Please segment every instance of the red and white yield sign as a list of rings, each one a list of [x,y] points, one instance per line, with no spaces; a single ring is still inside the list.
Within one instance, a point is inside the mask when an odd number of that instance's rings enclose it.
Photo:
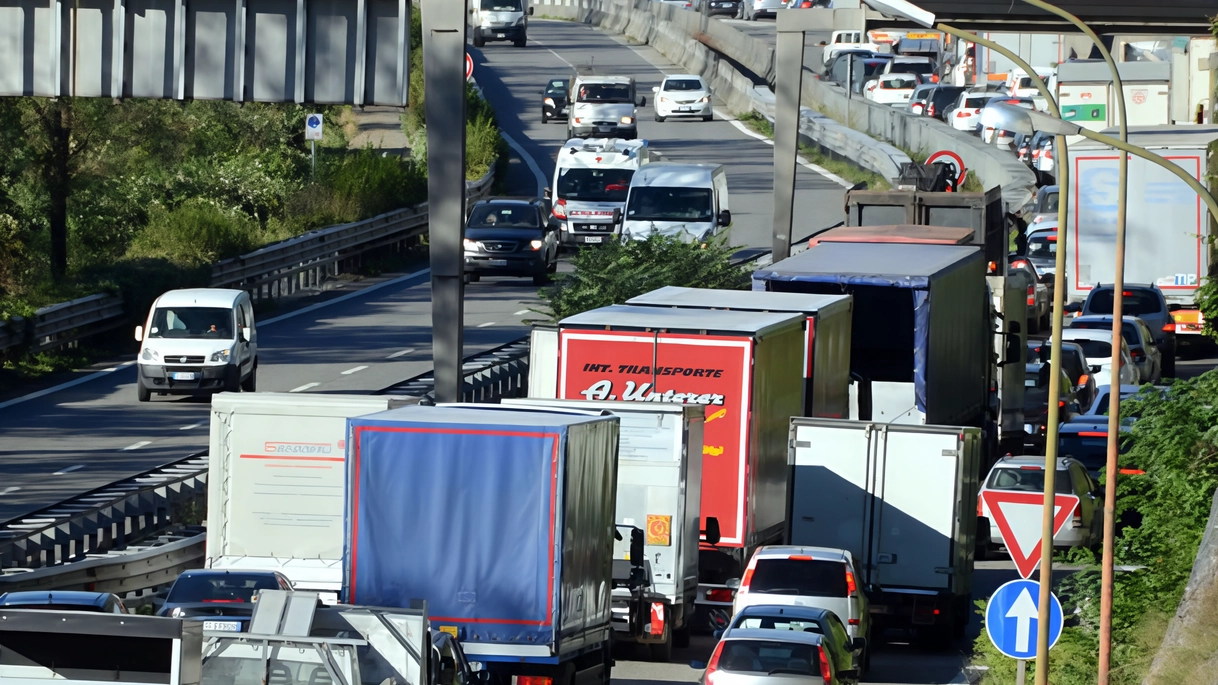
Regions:
[[[962,186],[964,182],[966,174],[966,169],[962,159],[958,154],[950,150],[941,150],[930,155],[925,162],[926,164],[941,163],[949,164],[955,168],[957,176],[954,189],[959,190]]]
[[[1036,569],[1041,560],[1042,516],[1044,501],[1043,493],[986,490],[982,492],[982,499],[988,510],[990,519],[996,526],[1022,578],[1028,579]],[[1080,501],[1076,495],[1058,494],[1055,498],[1055,513],[1053,525],[1054,537],[1058,534],[1070,519]]]
[[[467,80],[472,76],[473,68],[473,61],[471,57],[468,52],[465,55],[465,77]]]

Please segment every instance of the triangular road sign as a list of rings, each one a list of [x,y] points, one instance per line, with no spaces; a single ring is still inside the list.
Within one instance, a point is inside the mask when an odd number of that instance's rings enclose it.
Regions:
[[[983,500],[989,511],[991,519],[997,527],[1008,550],[1022,578],[1029,578],[1041,561],[1043,493],[987,490],[982,492]],[[1053,530],[1055,536],[1071,518],[1080,498],[1074,495],[1057,494],[1055,498],[1055,513]]]

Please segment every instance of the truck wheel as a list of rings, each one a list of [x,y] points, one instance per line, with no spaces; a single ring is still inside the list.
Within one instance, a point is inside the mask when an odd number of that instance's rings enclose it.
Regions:
[[[691,639],[691,630],[688,623],[683,627],[673,632],[673,643],[674,647],[684,649],[689,647]]]
[[[249,377],[241,383],[241,390],[244,392],[256,392],[257,361],[254,366],[250,373]]]
[[[473,43],[474,47],[478,48],[482,48],[485,44],[485,40],[479,35],[476,32],[473,38]]]
[[[150,402],[151,393],[150,389],[145,386],[142,381],[137,379],[137,400],[140,402]]]
[[[651,661],[655,662],[666,663],[670,662],[672,658],[673,644],[673,634],[670,627],[666,625],[665,632],[664,641],[661,643],[649,645]]]

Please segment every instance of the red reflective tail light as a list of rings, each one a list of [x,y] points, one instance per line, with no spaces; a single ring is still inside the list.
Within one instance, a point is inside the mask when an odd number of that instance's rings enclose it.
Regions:
[[[825,685],[831,685],[833,676],[832,670],[826,653],[823,646],[817,646],[819,660],[820,674]]]
[[[725,603],[734,601],[734,591],[730,588],[713,588],[706,591],[706,600],[714,602],[723,602]]]
[[[1173,322],[1169,322],[1163,325],[1162,330],[1164,332],[1176,333],[1176,325],[1174,321]]]
[[[852,597],[857,595],[857,584],[853,573],[848,567],[845,572],[848,595]]]
[[[725,642],[720,641],[716,646],[706,668],[705,674],[705,678],[707,685],[713,685],[714,675],[719,669],[718,665]]]

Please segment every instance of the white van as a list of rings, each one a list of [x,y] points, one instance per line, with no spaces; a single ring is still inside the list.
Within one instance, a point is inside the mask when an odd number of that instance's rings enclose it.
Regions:
[[[243,390],[252,392],[256,389],[257,355],[257,338],[252,303],[248,294],[242,290],[201,288],[168,291],[152,304],[145,326],[136,326],[135,339],[142,343],[138,359],[137,397],[140,402],[148,402],[153,392],[159,395],[194,395]]]
[[[721,165],[709,164],[684,164],[659,162],[646,165],[634,174],[628,193],[621,231],[623,239],[642,240],[655,233],[682,238],[688,241],[705,242],[721,229],[730,225],[729,197],[725,171]]]
[[[550,223],[557,224],[561,245],[566,246],[603,243],[611,239],[616,227],[615,213],[623,211],[632,177],[641,166],[654,160],[646,140],[588,139],[572,138],[563,145],[555,161],[555,170],[549,191],[552,202]]]
[[[1008,94],[1017,97],[1040,98],[1041,94],[1034,84],[1032,79],[1024,69],[1016,67],[1008,74],[1005,84]],[[1036,73],[1046,84],[1051,92],[1056,92],[1056,69],[1049,67],[1033,67]]]
[[[470,31],[474,47],[482,48],[487,41],[511,41],[517,47],[524,47],[527,42],[527,17],[534,14],[534,9],[531,5],[525,9],[525,0],[467,0]]]

